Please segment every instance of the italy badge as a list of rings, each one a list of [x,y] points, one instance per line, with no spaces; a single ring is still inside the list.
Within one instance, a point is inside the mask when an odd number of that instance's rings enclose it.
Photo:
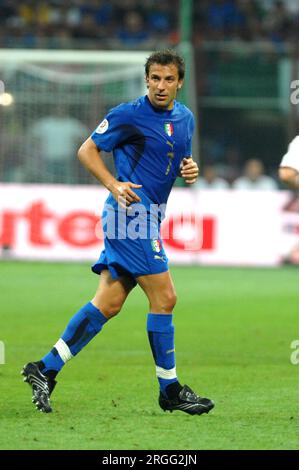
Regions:
[[[165,123],[164,125],[164,129],[167,135],[170,137],[173,135],[173,124],[171,123]]]
[[[151,240],[152,250],[155,252],[159,253],[161,250],[161,244],[160,240],[156,239],[153,239]]]

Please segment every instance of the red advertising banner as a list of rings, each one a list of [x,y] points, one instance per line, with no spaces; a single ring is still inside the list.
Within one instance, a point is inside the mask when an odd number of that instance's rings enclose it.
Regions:
[[[299,244],[299,218],[294,201],[291,209],[292,195],[287,191],[211,191],[177,188],[171,194],[161,232],[166,252],[171,262],[186,264],[276,266]],[[103,236],[101,222],[101,212],[108,193],[105,189],[95,186],[34,185],[0,184],[0,254],[4,257],[24,259],[67,260],[96,260],[103,247]]]

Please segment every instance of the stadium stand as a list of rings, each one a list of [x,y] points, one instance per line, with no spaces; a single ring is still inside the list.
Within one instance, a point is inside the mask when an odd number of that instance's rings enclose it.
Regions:
[[[299,2],[294,0],[202,0],[193,2],[193,25],[192,38],[196,68],[196,89],[201,129],[201,149],[207,164],[222,166],[230,181],[240,174],[244,162],[250,157],[253,149],[247,146],[247,135],[254,135],[256,146],[261,150],[259,155],[268,171],[273,173],[288,139],[286,125],[279,127],[279,83],[282,59],[290,54],[290,46],[297,41],[299,28]],[[1,15],[0,20],[0,48],[42,49],[135,50],[150,50],[178,46],[180,39],[179,14],[180,0],[145,0],[141,2],[134,0],[74,0],[66,4],[62,0],[14,2],[10,0],[0,0]],[[17,138],[14,138],[14,148],[7,142],[7,125],[2,140],[0,160],[0,179],[4,181],[32,181],[32,165],[28,175],[18,151]],[[257,117],[264,107],[268,121],[272,120],[280,130],[274,133],[277,139],[270,137],[265,139],[265,128],[260,136],[252,123],[248,124],[248,111],[255,108]],[[90,183],[82,176],[76,168],[74,182]],[[229,169],[231,148],[239,158],[233,161],[234,169]],[[113,86],[112,95],[116,102],[122,98]],[[226,121],[225,134],[222,139],[221,122]],[[91,129],[96,119],[84,123]],[[231,130],[238,122],[238,136]],[[104,94],[109,98],[111,91],[108,86]],[[37,115],[42,115],[46,112],[41,108]],[[111,99],[107,106],[113,104]],[[42,180],[40,176],[33,179]]]

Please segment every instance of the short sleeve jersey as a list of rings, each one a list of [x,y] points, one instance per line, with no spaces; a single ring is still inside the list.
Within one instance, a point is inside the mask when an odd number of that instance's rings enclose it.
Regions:
[[[297,135],[291,142],[288,147],[288,151],[287,152],[284,156],[280,164],[281,167],[289,167],[294,169],[299,172],[299,136]]]
[[[194,128],[194,118],[192,112],[184,105],[174,100],[173,110],[161,110],[152,106],[148,96],[143,96],[132,102],[121,104],[111,110],[95,130],[91,136],[98,149],[113,153],[118,181],[129,181],[143,186],[139,189],[132,189],[141,197],[141,203],[148,207],[149,204],[166,204],[169,194],[180,169],[182,158],[191,156],[192,152],[191,145]],[[106,202],[115,206],[116,202],[110,194]]]

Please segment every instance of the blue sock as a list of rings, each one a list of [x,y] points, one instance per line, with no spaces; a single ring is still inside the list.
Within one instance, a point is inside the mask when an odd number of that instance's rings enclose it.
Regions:
[[[66,329],[61,337],[50,352],[44,357],[41,360],[44,366],[41,372],[54,371],[59,372],[67,361],[77,354],[86,344],[88,344],[95,335],[100,332],[107,319],[90,301],[78,311],[71,319]]]
[[[174,327],[172,323],[173,314],[155,314],[149,313],[147,319],[147,331],[156,367],[156,373],[159,383],[161,392],[167,396],[166,388],[172,383],[179,382],[176,375],[175,360],[174,335]]]

